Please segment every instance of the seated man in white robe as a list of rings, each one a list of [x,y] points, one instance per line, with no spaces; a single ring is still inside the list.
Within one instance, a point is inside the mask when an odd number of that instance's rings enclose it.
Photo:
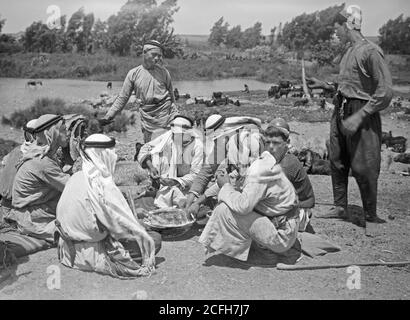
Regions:
[[[176,206],[181,207],[185,204],[185,194],[189,189],[195,177],[202,167],[204,154],[204,147],[200,134],[193,129],[193,122],[190,118],[178,115],[171,123],[171,129],[150,142],[145,144],[141,149],[138,155],[138,160],[142,167],[148,169],[152,178],[159,180],[160,186],[154,204],[160,208]]]
[[[260,129],[261,123],[260,119],[251,117],[231,117],[225,118],[218,114],[209,116],[205,124],[207,141],[206,146],[207,154],[206,161],[193,183],[187,198],[186,210],[198,218],[202,218],[204,212],[199,211],[200,205],[206,201],[216,197],[219,191],[219,185],[210,183],[217,169],[226,170],[230,175],[233,185],[239,186],[243,182],[243,178],[250,165],[260,154],[263,148],[260,144]]]
[[[157,232],[146,231],[133,214],[127,202],[114,182],[113,177],[117,156],[114,149],[115,140],[101,134],[93,134],[85,140],[80,154],[82,159],[82,170],[75,173],[68,181],[57,206],[57,219],[56,224],[59,234],[58,249],[59,259],[62,264],[68,267],[88,271],[92,271],[117,277],[133,277],[150,275],[155,270],[155,254],[161,247],[161,237]],[[135,258],[142,259],[142,264],[138,263]]]
[[[248,259],[249,250],[253,241],[260,246],[276,254],[285,255],[296,242],[299,225],[299,218],[298,199],[294,187],[286,177],[273,155],[265,150],[260,157],[254,161],[248,170],[242,189],[238,192],[230,183],[228,174],[221,174],[217,176],[217,182],[221,189],[218,195],[219,203],[213,212],[199,240],[206,248],[209,253],[215,251],[243,261]]]

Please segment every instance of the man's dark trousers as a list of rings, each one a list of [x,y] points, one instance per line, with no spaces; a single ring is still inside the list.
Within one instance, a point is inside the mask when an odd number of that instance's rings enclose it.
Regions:
[[[334,204],[346,209],[348,204],[347,193],[349,169],[351,169],[359,187],[364,211],[367,216],[375,216],[377,205],[377,183],[380,170],[381,154],[381,136],[382,132],[380,115],[378,112],[367,116],[355,134],[348,136],[341,131],[342,127],[341,120],[345,119],[362,108],[368,102],[364,100],[354,99],[347,99],[343,104],[343,97],[337,95],[335,102],[335,108],[331,119],[330,132],[330,147],[329,154],[331,166],[331,172],[334,200]]]

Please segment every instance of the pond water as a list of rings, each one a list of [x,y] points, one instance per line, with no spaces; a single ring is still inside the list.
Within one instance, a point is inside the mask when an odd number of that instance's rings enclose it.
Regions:
[[[122,85],[122,81],[115,81],[111,90],[107,90],[105,81],[92,81],[73,79],[48,79],[42,80],[43,85],[36,88],[29,88],[25,85],[29,79],[4,78],[0,78],[0,115],[7,114],[18,109],[24,109],[30,107],[36,99],[42,97],[61,98],[69,102],[77,102],[84,99],[98,98],[101,92],[118,93]],[[221,91],[239,91],[244,89],[244,84],[248,85],[250,90],[268,90],[271,84],[251,79],[237,78],[200,81],[174,81],[174,87],[178,89],[180,94],[189,93],[192,97],[199,96],[211,96],[212,92]],[[400,92],[410,92],[410,86],[394,86],[394,89]]]
[[[43,86],[31,87],[27,87],[26,84],[29,79],[0,78],[0,115],[7,114],[18,109],[24,109],[30,106],[38,97],[62,98],[68,102],[77,102],[84,99],[98,98],[101,92],[118,93],[122,85],[122,81],[117,81],[113,82],[112,89],[107,91],[106,82],[100,81],[92,81],[72,79],[48,79],[42,80]],[[227,79],[207,81],[173,81],[174,88],[178,88],[180,94],[189,93],[192,97],[199,96],[211,96],[214,91],[228,91],[243,90],[245,82],[249,86],[250,90],[268,90],[269,84],[250,79],[233,78]]]

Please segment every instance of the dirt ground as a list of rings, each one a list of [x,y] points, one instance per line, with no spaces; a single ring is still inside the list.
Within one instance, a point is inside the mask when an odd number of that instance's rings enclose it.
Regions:
[[[157,271],[151,277],[132,280],[119,280],[106,276],[74,270],[59,265],[55,248],[44,251],[19,259],[18,264],[12,268],[0,272],[0,299],[132,299],[136,297],[150,299],[410,299],[410,267],[360,267],[361,288],[350,290],[347,285],[349,275],[347,268],[306,271],[283,271],[270,267],[246,266],[221,255],[206,256],[203,247],[197,242],[201,229],[197,226],[181,238],[163,242],[161,251],[157,254]],[[312,224],[317,234],[341,247],[341,251],[313,259],[304,256],[298,264],[343,263],[352,263],[375,261],[391,261],[410,260],[410,203],[409,198],[410,178],[398,174],[409,166],[393,163],[388,171],[383,160],[381,175],[379,181],[378,212],[388,223],[377,225],[368,223],[368,232],[371,236],[365,236],[365,229],[357,226],[350,221],[313,219]],[[317,138],[317,142],[327,138],[329,131],[329,123],[325,122],[312,123],[291,121],[291,129],[297,131],[299,135],[295,142]],[[331,182],[329,176],[310,176],[314,189],[317,201],[316,211],[327,210],[332,202]],[[132,128],[125,134],[115,134],[119,145],[117,149],[120,156],[132,160],[135,141],[141,138],[138,128]],[[410,129],[409,122],[383,115],[383,131],[392,130],[394,135],[402,135],[410,140]],[[61,288],[52,290],[48,289],[47,280],[51,273],[51,266],[57,266],[61,273]],[[349,204],[361,205],[359,191],[352,177],[349,183]],[[21,132],[7,127],[0,127],[1,138],[20,142]],[[384,160],[388,151],[382,151]],[[277,115],[272,109],[272,117]]]

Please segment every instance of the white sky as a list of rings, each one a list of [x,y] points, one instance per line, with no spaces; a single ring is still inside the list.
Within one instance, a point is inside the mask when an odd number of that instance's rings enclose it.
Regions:
[[[294,17],[304,12],[308,13],[327,8],[332,5],[341,4],[343,0],[339,1],[327,0],[204,0],[178,0],[179,11],[174,16],[175,21],[173,25],[177,34],[209,34],[211,27],[221,16],[232,26],[240,24],[243,30],[251,26],[258,21],[262,23],[263,34],[269,34],[271,28],[282,22],[290,21]],[[42,20],[44,23],[50,15],[46,13],[47,7],[51,5],[56,5],[60,7],[62,13],[69,17],[83,5],[86,13],[93,12],[96,18],[105,20],[112,14],[117,13],[126,0],[30,0],[0,0],[0,17],[7,19],[3,32],[12,33],[23,31],[34,21]],[[378,29],[388,20],[396,17],[403,13],[406,17],[410,15],[410,0],[354,0],[354,2],[346,2],[346,4],[356,4],[362,7],[363,15],[363,33],[368,36],[378,35]]]

